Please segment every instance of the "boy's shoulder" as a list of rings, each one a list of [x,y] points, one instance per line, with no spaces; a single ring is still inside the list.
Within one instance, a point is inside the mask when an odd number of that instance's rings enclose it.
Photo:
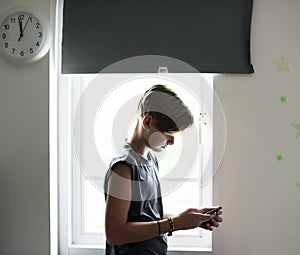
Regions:
[[[148,166],[153,164],[157,164],[157,161],[155,157],[149,151],[149,160],[147,160],[137,153],[133,148],[127,141],[123,146],[113,158],[111,161],[110,167],[111,167],[117,163],[120,162],[122,162],[127,165],[132,166]]]

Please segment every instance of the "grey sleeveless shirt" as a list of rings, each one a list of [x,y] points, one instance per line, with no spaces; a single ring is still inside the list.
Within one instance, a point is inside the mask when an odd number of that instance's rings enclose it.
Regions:
[[[144,159],[141,155],[137,153],[131,145],[126,141],[125,145],[123,146],[122,151],[119,155],[113,158],[106,174],[104,183],[105,199],[107,195],[107,190],[108,180],[112,173],[114,168],[119,162],[128,165],[131,170],[131,179],[132,197],[130,207],[128,213],[128,222],[146,222],[155,221],[163,219],[163,209],[161,195],[160,184],[158,178],[158,171],[159,171],[157,159],[149,151],[148,156],[148,160]],[[149,254],[164,255],[167,253],[167,244],[166,235],[164,234],[148,240],[120,245],[109,245],[106,241],[106,255],[145,255]]]

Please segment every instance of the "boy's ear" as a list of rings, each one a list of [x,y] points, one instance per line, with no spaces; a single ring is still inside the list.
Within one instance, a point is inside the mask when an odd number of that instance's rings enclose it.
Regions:
[[[153,119],[151,115],[147,114],[142,118],[142,122],[141,123],[143,128],[146,129],[150,127]]]

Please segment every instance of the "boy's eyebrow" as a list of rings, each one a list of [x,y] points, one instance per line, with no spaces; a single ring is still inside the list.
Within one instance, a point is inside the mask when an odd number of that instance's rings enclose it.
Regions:
[[[165,131],[162,133],[169,135],[174,135],[180,132],[178,131]]]

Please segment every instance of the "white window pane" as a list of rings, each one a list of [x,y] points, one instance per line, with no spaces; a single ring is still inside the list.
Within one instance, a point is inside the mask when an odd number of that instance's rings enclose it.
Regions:
[[[194,182],[187,181],[169,194],[163,197],[164,209],[164,213],[176,214],[184,211],[188,208],[199,208],[200,206],[200,197],[199,184],[196,182]],[[174,236],[182,236],[180,235],[189,236],[194,236],[199,234],[199,230],[198,229],[194,229],[192,230],[187,230],[174,232]]]
[[[188,208],[189,207],[195,207],[199,206],[200,200],[199,184],[196,182],[194,182],[187,181],[184,183],[176,189],[171,192],[167,195],[163,197],[164,208],[165,212],[179,212],[184,210]],[[176,205],[176,208],[174,208],[174,205]],[[168,181],[163,181],[166,182]]]
[[[103,192],[99,191],[89,180],[85,180],[84,183],[84,218],[84,232],[89,233],[97,233],[102,232],[104,231],[104,227],[105,205],[104,196]]]

